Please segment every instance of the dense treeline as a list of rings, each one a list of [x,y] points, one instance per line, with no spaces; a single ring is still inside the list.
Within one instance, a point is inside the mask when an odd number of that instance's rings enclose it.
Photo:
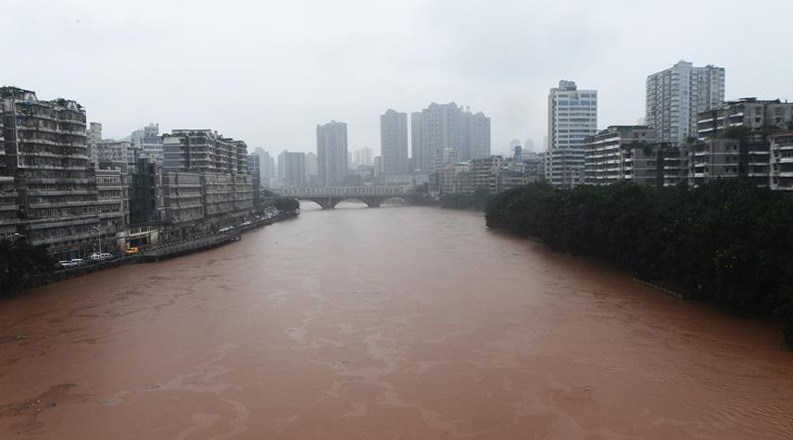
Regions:
[[[438,203],[442,208],[457,209],[469,209],[483,211],[485,210],[490,199],[491,195],[487,188],[477,188],[472,194],[458,193],[445,194],[440,197]]]
[[[489,227],[508,230],[519,235],[538,238],[555,250],[602,259],[617,264],[644,279],[673,284],[702,297],[755,313],[779,313],[785,320],[785,341],[793,348],[793,201],[784,195],[760,188],[740,178],[715,182],[695,188],[681,187],[655,188],[626,183],[604,186],[583,186],[567,190],[554,188],[544,183],[535,183],[500,194],[492,198],[486,210],[486,222]]]
[[[29,277],[53,271],[55,262],[48,254],[45,246],[31,246],[24,238],[0,240],[0,297],[9,296],[22,288]]]

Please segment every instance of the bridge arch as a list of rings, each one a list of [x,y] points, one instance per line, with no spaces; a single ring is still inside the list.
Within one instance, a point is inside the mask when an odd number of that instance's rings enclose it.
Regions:
[[[310,187],[306,188],[281,188],[278,192],[285,197],[291,197],[301,200],[312,201],[324,209],[332,209],[339,203],[345,200],[357,200],[363,202],[369,207],[378,207],[385,201],[399,201],[399,204],[406,205],[416,196],[415,190],[411,187],[330,187],[326,188],[316,187]]]

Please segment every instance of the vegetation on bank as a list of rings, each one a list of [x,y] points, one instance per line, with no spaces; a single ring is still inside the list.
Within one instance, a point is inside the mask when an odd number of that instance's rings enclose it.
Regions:
[[[23,288],[28,278],[44,273],[51,272],[54,268],[55,262],[48,253],[45,245],[31,246],[24,238],[0,240],[0,297],[10,296]]]
[[[731,179],[713,182],[693,189],[685,186],[658,188],[622,183],[606,186],[582,186],[571,189],[556,189],[545,183],[534,183],[499,194],[492,198],[486,209],[487,227],[507,230],[521,236],[538,238],[555,250],[601,259],[618,265],[647,280],[674,284],[701,297],[753,313],[779,313],[785,321],[784,337],[788,345],[793,348],[793,200],[782,194],[761,188],[744,179]]]
[[[457,209],[466,209],[484,211],[486,208],[491,197],[491,195],[488,189],[479,187],[471,194],[457,193],[445,194],[440,197],[438,203],[442,208]]]
[[[280,211],[288,213],[296,213],[299,209],[299,202],[297,199],[288,197],[278,197],[272,200],[272,206]]]

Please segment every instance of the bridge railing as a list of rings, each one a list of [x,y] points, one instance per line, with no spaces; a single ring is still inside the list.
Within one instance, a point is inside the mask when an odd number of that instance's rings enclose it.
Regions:
[[[274,190],[277,194],[288,197],[343,197],[366,196],[391,196],[410,195],[415,194],[415,189],[411,186],[369,186],[365,187],[291,187]]]

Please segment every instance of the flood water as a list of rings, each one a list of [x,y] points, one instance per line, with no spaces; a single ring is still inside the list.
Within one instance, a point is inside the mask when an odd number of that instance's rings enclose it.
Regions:
[[[783,348],[779,326],[724,314],[700,304],[685,303],[634,283],[628,276],[582,260],[547,251],[542,245],[486,230],[481,214],[419,207],[364,208],[346,203],[332,211],[303,211],[299,218],[247,233],[239,243],[165,262],[123,267],[41,288],[0,304],[0,439],[25,439],[543,439],[793,439],[793,354]]]

